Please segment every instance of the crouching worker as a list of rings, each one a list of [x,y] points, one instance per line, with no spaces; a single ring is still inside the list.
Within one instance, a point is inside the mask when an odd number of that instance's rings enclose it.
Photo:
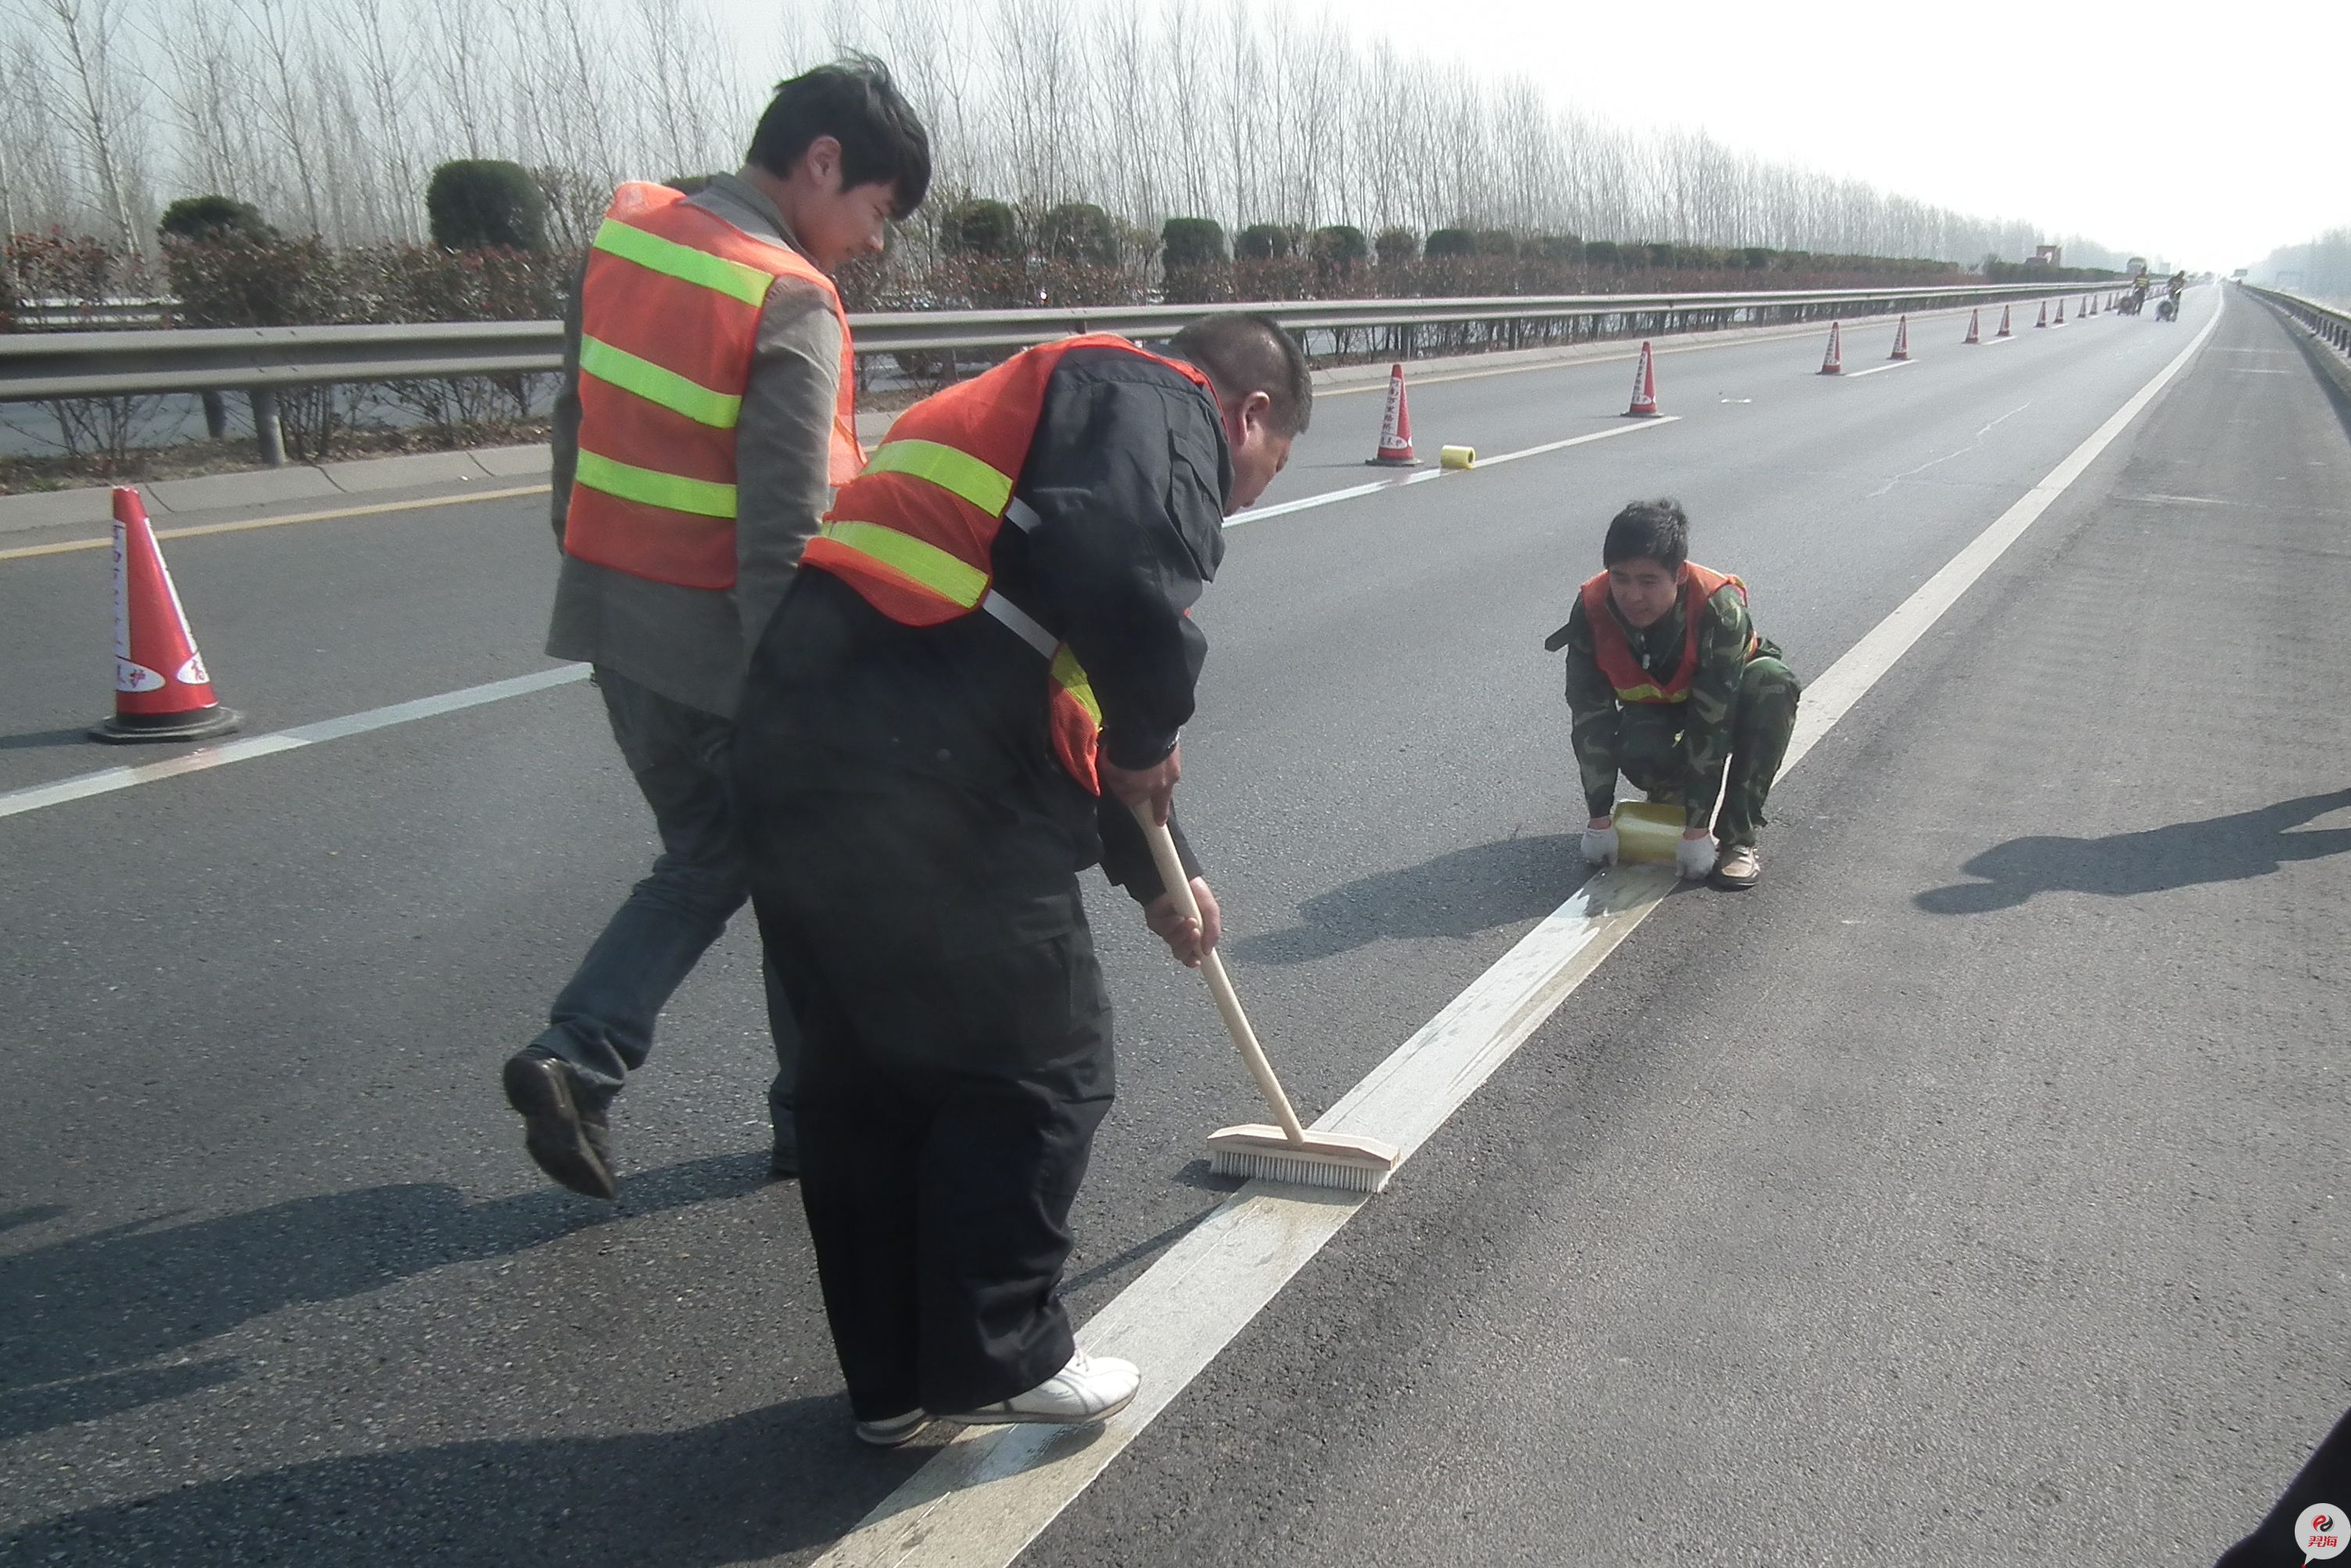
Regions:
[[[1761,878],[1757,841],[1770,789],[1792,733],[1801,688],[1776,645],[1754,634],[1742,581],[1687,560],[1687,519],[1678,502],[1663,500],[1629,504],[1609,524],[1604,546],[1604,570],[1583,583],[1569,621],[1544,643],[1547,652],[1566,651],[1566,697],[1573,717],[1572,738],[1589,811],[1583,852],[1594,864],[1614,862],[1618,850],[1613,810],[1619,771],[1654,802],[1678,804],[1685,811],[1685,830],[1675,856],[1679,875],[1729,890],[1751,889]]]

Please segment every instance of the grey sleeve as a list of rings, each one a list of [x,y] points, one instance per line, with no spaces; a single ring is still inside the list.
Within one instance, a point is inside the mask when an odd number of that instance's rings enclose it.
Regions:
[[[842,329],[828,301],[814,287],[785,279],[771,287],[765,306],[737,433],[737,606],[747,652],[753,648],[797,569],[804,549],[831,505],[829,454],[838,393]]]
[[[563,311],[563,363],[560,384],[554,402],[550,443],[551,520],[559,546],[562,545],[576,468],[581,413],[579,386],[582,307],[586,271],[584,263],[574,277]]]

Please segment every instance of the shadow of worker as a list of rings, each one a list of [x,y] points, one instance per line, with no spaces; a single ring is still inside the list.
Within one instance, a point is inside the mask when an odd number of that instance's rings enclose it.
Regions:
[[[1915,896],[1917,908],[1938,915],[1977,914],[2014,907],[2040,893],[2072,892],[2107,896],[2126,896],[2266,875],[2287,864],[2351,851],[2351,828],[2295,831],[2325,813],[2351,805],[2351,788],[2226,816],[2096,839],[2036,836],[2013,840],[1988,850],[1964,864],[1963,872],[1982,880],[1929,890]]]
[[[848,1438],[846,1401],[822,1396],[793,1399],[688,1427],[606,1434],[469,1439],[417,1448],[334,1457],[204,1481],[138,1499],[103,1502],[0,1534],[0,1561],[14,1563],[109,1562],[192,1568],[239,1568],[266,1562],[311,1568],[378,1568],[386,1563],[432,1564],[436,1568],[714,1568],[802,1552],[839,1537],[930,1457],[928,1444],[883,1455]]]
[[[1590,873],[1573,836],[1548,835],[1492,841],[1447,852],[1416,865],[1365,876],[1308,899],[1301,907],[1301,925],[1260,934],[1232,943],[1228,952],[1242,961],[1287,965],[1322,959],[1384,938],[1470,937],[1505,925],[1546,915]]]

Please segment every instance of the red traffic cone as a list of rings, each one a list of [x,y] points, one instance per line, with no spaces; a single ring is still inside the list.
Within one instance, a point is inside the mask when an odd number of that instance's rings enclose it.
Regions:
[[[1979,308],[1971,309],[1970,321],[1963,345],[1980,345],[1981,341]]]
[[[2035,323],[2036,328],[2045,329],[2050,325],[2048,302],[2045,300],[2041,303],[2039,316]]]
[[[2084,315],[2095,315],[2099,313],[2100,305],[2097,297],[2093,296],[2086,298]]]
[[[1896,337],[1889,359],[1897,361],[1907,361],[1911,357],[1907,346],[1907,313],[1898,318]]]
[[[1417,466],[1412,442],[1405,376],[1401,363],[1393,363],[1384,414],[1374,456],[1366,461],[1368,465],[1398,466]]]
[[[1999,329],[1995,334],[1996,338],[2010,338],[2013,336],[2011,314],[2011,306],[2003,305],[2003,311]]]
[[[1627,417],[1655,417],[1659,414],[1651,343],[1646,340],[1642,344]]]
[[[2065,322],[2064,303],[2061,298],[2057,302],[2056,313],[2053,324],[2056,326],[2063,326]]]
[[[115,714],[89,731],[92,738],[110,742],[198,739],[227,733],[240,727],[243,716],[219,704],[135,486],[114,488]]]
[[[1823,375],[1840,375],[1842,371],[1841,352],[1841,324],[1834,321],[1824,358],[1819,372]]]

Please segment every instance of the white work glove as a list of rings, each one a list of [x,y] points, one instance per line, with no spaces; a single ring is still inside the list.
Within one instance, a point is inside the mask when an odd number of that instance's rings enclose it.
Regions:
[[[1604,866],[1614,863],[1618,860],[1619,849],[1617,831],[1612,823],[1604,828],[1586,827],[1583,831],[1581,842],[1582,854],[1587,863],[1595,866]]]
[[[1681,878],[1690,880],[1704,879],[1714,870],[1718,856],[1717,844],[1709,834],[1695,839],[1685,837],[1677,841],[1676,853],[1677,871]]]

